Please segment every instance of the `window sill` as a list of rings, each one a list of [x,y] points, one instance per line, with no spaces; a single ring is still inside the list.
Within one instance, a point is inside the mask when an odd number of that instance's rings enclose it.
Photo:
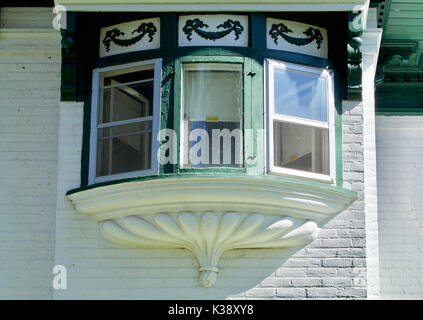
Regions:
[[[187,167],[183,167],[185,168],[180,168],[179,171],[180,173],[184,173],[201,174],[199,175],[206,174],[223,174],[227,173],[232,174],[241,174],[246,173],[246,169],[245,168],[225,167],[209,167],[203,168]]]
[[[151,176],[154,174],[154,170],[149,169],[151,170],[145,170],[128,172],[126,173],[116,174],[104,176],[95,177],[94,180],[93,184],[98,184],[107,182],[112,181],[116,181],[125,179],[136,178],[144,176]]]
[[[304,179],[317,182],[333,185],[337,184],[336,183],[336,180],[332,177],[329,175],[322,174],[292,169],[279,167],[273,167],[273,168],[269,170],[268,174],[271,175],[283,176],[301,179]]]

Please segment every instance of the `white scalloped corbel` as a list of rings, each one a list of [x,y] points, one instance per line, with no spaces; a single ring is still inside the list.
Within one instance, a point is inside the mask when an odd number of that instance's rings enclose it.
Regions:
[[[223,213],[206,212],[202,213],[193,213],[183,212],[178,214],[169,214],[163,213],[151,216],[130,216],[115,220],[108,220],[101,223],[101,229],[105,237],[111,241],[123,245],[148,248],[184,248],[193,253],[200,265],[199,269],[201,282],[204,287],[211,287],[215,285],[219,270],[218,266],[221,256],[226,252],[233,249],[252,248],[289,248],[306,245],[313,240],[318,228],[315,222],[286,217],[265,215],[256,213],[237,213],[233,212]]]
[[[183,248],[189,250],[198,259],[201,284],[205,287],[213,287],[216,283],[219,270],[219,260],[225,252],[235,249],[258,248],[278,248],[291,249],[303,247],[312,241],[317,235],[319,223],[324,223],[348,206],[356,198],[352,192],[340,188],[320,187],[294,184],[289,182],[261,179],[241,178],[204,177],[200,178],[171,178],[128,182],[75,192],[68,195],[78,211],[86,214],[99,222],[101,231],[108,240],[124,246],[147,248]]]

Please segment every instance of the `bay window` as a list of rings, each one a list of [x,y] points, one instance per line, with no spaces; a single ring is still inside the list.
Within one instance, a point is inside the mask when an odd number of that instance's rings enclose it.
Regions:
[[[335,121],[341,121],[335,109],[333,71],[338,69],[337,60],[332,61],[315,46],[328,40],[323,28],[318,29],[322,37],[305,39],[300,32],[302,46],[294,45],[282,35],[271,32],[276,26],[288,24],[301,29],[306,27],[287,20],[278,20],[279,24],[264,15],[254,17],[269,22],[269,30],[250,39],[251,31],[244,16],[203,15],[194,18],[171,16],[153,21],[144,19],[102,28],[103,32],[99,44],[102,49],[93,69],[91,107],[86,114],[91,113],[90,129],[85,121],[83,165],[81,177],[84,185],[123,179],[185,173],[189,175],[208,174],[243,174],[253,176],[273,175],[270,179],[288,176],[334,184],[343,181],[339,163],[341,155],[336,159],[336,145],[340,146],[340,135],[335,135]],[[166,40],[166,36],[177,36],[166,32],[173,26],[179,29],[178,37]],[[155,26],[147,35],[140,26],[146,27],[151,21]],[[235,49],[233,45],[241,35],[247,39]],[[152,47],[149,41],[151,37],[158,42]],[[120,53],[109,53],[109,47]],[[188,39],[183,44],[180,39]]]
[[[284,248],[290,250],[302,247],[314,239],[319,228],[358,196],[342,188],[342,94],[357,83],[348,83],[341,74],[348,63],[349,71],[361,77],[361,68],[358,73],[342,53],[347,43],[342,35],[350,24],[343,12],[335,20],[321,19],[320,14],[292,14],[288,12],[197,13],[159,12],[124,12],[107,15],[90,13],[81,15],[69,12],[73,26],[63,31],[62,70],[62,97],[84,103],[84,113],[81,164],[81,186],[66,193],[79,211],[98,221],[102,232],[112,242],[133,247],[172,249],[187,248],[197,257],[201,282],[206,287],[215,286],[220,258],[228,249]],[[333,75],[337,75],[336,108]],[[310,25],[314,21],[322,26]]]

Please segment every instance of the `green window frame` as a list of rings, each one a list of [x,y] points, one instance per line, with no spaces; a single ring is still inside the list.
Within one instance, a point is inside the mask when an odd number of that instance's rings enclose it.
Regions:
[[[243,95],[242,118],[241,129],[244,133],[246,128],[251,128],[250,119],[249,115],[251,107],[251,91],[244,89],[249,82],[249,77],[248,75],[251,71],[249,62],[249,58],[245,57],[221,56],[185,56],[175,59],[175,84],[174,107],[174,116],[173,123],[174,129],[177,135],[178,146],[177,151],[177,157],[178,161],[176,169],[176,172],[182,173],[187,172],[195,173],[212,172],[230,172],[245,173],[246,171],[245,161],[246,157],[245,150],[248,149],[248,144],[251,142],[247,140],[243,134],[243,149],[242,154],[244,159],[242,167],[236,168],[228,166],[212,167],[200,167],[196,168],[192,167],[184,167],[181,162],[183,157],[182,153],[183,151],[183,139],[182,134],[183,130],[182,126],[183,116],[182,112],[183,108],[182,103],[183,98],[182,77],[183,64],[188,63],[226,63],[241,64],[243,67]],[[162,129],[166,129],[164,126]]]

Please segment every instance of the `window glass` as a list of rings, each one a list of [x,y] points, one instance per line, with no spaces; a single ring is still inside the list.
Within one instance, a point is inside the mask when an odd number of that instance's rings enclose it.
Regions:
[[[133,172],[151,169],[153,126],[154,80],[154,64],[128,69],[128,71],[122,70],[112,71],[103,73],[100,78],[99,99],[99,104],[97,120],[97,144],[96,177]]]
[[[185,150],[184,166],[191,167],[229,166],[238,167],[242,166],[242,135],[243,79],[242,64],[224,63],[184,63],[183,68],[183,94],[182,109],[184,137],[189,140],[184,145]]]
[[[333,122],[329,120],[329,109],[333,111],[332,100],[330,88],[332,79],[329,70],[315,68],[272,60],[267,60],[270,93],[269,98],[269,126],[273,133],[269,138],[272,145],[268,146],[271,152],[270,169],[274,173],[292,174],[330,181],[334,177],[331,168],[331,143],[333,143]]]
[[[151,116],[153,111],[153,100],[154,78],[151,78],[150,72],[142,72],[130,73],[127,79],[124,74],[112,77],[106,77],[104,80],[104,85],[100,90],[100,96],[102,99],[102,107],[99,113],[99,123],[105,123],[126,120],[135,118]],[[134,74],[138,76],[138,78],[134,78]]]
[[[308,73],[298,70],[275,68],[274,73],[274,112],[278,114],[320,121],[327,121],[327,112],[326,79],[317,74]]]
[[[329,144],[328,129],[324,129],[277,121],[275,120],[273,125],[274,145],[274,164],[275,166],[324,174],[329,174]]]
[[[151,120],[143,122],[125,125],[102,128],[98,130],[98,147],[97,176],[101,176],[141,170],[149,169],[151,165],[150,161],[151,155],[152,125]]]

